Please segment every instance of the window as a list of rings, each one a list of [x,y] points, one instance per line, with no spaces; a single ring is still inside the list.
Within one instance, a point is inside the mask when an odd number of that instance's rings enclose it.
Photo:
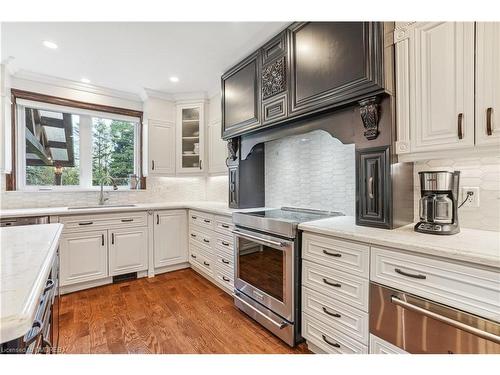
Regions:
[[[23,190],[94,189],[101,185],[128,188],[131,180],[138,180],[141,176],[141,146],[141,117],[137,117],[58,105],[28,100],[18,99],[16,103],[17,131],[17,188]]]

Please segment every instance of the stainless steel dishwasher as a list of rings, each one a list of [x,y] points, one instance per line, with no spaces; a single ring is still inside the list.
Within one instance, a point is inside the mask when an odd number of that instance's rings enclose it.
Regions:
[[[27,217],[5,218],[1,218],[0,221],[0,227],[18,226],[22,225],[26,225],[45,224],[49,223],[49,217],[47,216],[37,216],[35,217]]]
[[[500,324],[496,322],[444,305],[374,283],[370,283],[370,333],[389,342],[410,353],[422,354],[500,354]]]

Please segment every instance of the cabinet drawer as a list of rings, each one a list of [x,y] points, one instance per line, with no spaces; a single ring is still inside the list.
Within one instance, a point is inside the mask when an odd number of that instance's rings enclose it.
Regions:
[[[231,217],[221,216],[215,216],[214,220],[215,224],[215,228],[214,226],[215,231],[221,234],[228,236],[232,238],[232,231],[234,230],[234,226],[232,222],[232,218]]]
[[[352,339],[348,336],[328,326],[316,319],[303,312],[302,315],[302,335],[305,339],[318,347],[328,353],[337,354],[368,354],[368,347]]]
[[[334,299],[305,287],[302,287],[302,311],[307,314],[321,321],[331,327],[367,345],[369,336],[368,323],[368,314]]]
[[[369,345],[369,353],[372,354],[410,354],[402,349],[378,337],[374,335],[370,334]]]
[[[225,252],[222,252],[218,250],[216,250],[215,256],[216,266],[225,271],[230,275],[234,275],[234,261],[233,257],[229,257]]]
[[[371,247],[371,280],[381,284],[389,286],[472,313],[500,322],[500,271],[495,271],[467,266],[449,261],[445,261],[423,256],[417,256],[406,253],[375,247]]]
[[[127,213],[100,214],[69,216],[61,216],[59,222],[63,224],[65,232],[101,229],[106,229],[122,227],[143,226],[147,225],[147,212],[129,212]]]
[[[196,211],[190,210],[189,213],[189,220],[190,224],[197,225],[204,228],[211,229],[211,231],[214,227],[214,219],[212,215]]]
[[[302,282],[304,286],[314,290],[328,295],[345,303],[358,308],[364,311],[368,311],[368,304],[369,282],[368,280],[334,269],[323,266],[304,260],[302,264]]]
[[[215,244],[217,248],[223,249],[229,253],[233,253],[234,248],[233,241],[233,237],[223,236],[219,234],[216,238],[215,240]]]
[[[357,243],[309,233],[304,233],[303,238],[303,258],[317,263],[335,268],[353,274],[368,278],[369,274],[369,246]]]
[[[222,271],[217,267],[215,269],[215,278],[218,283],[232,293],[234,290],[234,280],[232,275],[228,275],[226,272]]]
[[[207,254],[201,249],[192,242],[190,242],[190,252],[189,261],[191,265],[192,265],[206,274],[211,277],[213,276],[213,272],[214,266],[211,256]]]
[[[196,227],[191,226],[189,230],[189,235],[190,241],[193,241],[204,247],[211,248],[213,241],[211,234],[204,232],[199,231]]]

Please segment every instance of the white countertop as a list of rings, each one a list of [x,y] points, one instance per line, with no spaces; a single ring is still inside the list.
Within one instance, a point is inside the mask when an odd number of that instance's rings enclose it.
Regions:
[[[0,291],[0,343],[6,342],[24,336],[32,326],[39,300],[46,283],[58,245],[59,238],[63,228],[63,224],[44,224],[42,225],[35,225],[0,228],[1,246],[0,250],[1,260]]]
[[[415,232],[412,224],[392,230],[365,227],[355,225],[355,218],[351,216],[340,216],[300,224],[298,228],[304,231],[333,236],[356,241],[365,242],[375,245],[384,246],[451,259],[500,268],[500,232],[462,228],[460,233],[453,235],[434,235]]]
[[[65,207],[26,208],[0,210],[0,217],[4,218],[17,217],[39,216],[62,215],[74,215],[117,212],[143,211],[147,210],[166,209],[192,209],[220,215],[231,216],[233,212],[245,210],[229,209],[227,203],[206,201],[195,201],[191,202],[137,203],[130,207],[112,207],[112,205],[94,208],[72,209]]]

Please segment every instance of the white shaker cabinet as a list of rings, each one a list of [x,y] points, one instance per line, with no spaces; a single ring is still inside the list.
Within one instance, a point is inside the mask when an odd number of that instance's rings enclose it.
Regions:
[[[500,22],[478,22],[476,25],[476,145],[500,145]]]
[[[205,109],[204,102],[194,102],[177,105],[176,132],[176,171],[178,174],[187,173],[201,173],[205,171],[204,137],[205,119]]]
[[[136,228],[128,228],[109,231],[109,262],[110,276],[146,270],[148,267],[148,256],[147,252],[148,246],[147,228],[142,227]]]
[[[221,124],[220,120],[207,125],[208,141],[208,161],[209,165],[208,172],[212,174],[223,173],[227,173],[226,161],[228,154],[226,143],[221,137]]]
[[[108,250],[107,243],[108,239],[106,230],[101,231],[79,232],[63,234],[60,243],[60,277],[62,286],[104,278],[108,276]]]
[[[148,171],[149,175],[175,175],[175,123],[149,119],[148,122],[148,132],[149,146],[148,150],[149,156],[149,162]]]
[[[188,261],[188,253],[187,214],[185,210],[167,210],[163,211],[156,211],[154,214],[154,267],[160,267],[174,265]]]

